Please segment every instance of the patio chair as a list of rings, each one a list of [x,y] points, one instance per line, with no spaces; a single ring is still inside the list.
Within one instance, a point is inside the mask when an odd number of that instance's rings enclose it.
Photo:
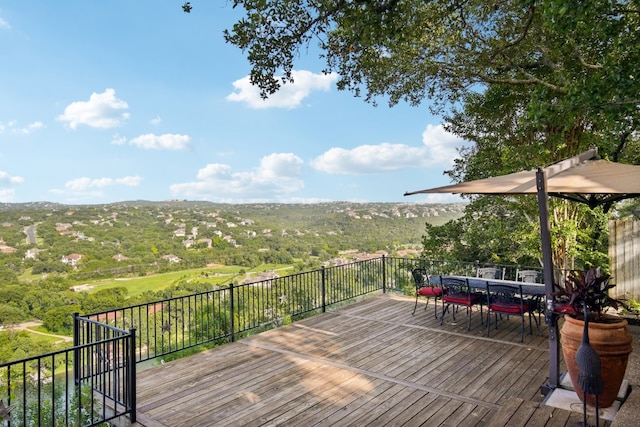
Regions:
[[[481,278],[488,279],[502,279],[502,270],[498,268],[492,267],[487,267],[483,268],[478,268],[476,272],[476,276]]]
[[[529,322],[530,334],[533,334],[531,320],[533,316],[539,332],[539,326],[538,319],[532,313],[536,308],[535,303],[523,295],[521,285],[516,286],[499,284],[494,284],[487,282],[487,336],[490,336],[491,322],[491,315],[493,312],[495,319],[495,329],[497,329],[498,315],[504,314],[508,316],[514,315],[522,317],[521,328],[521,342],[524,342],[524,334],[525,326],[524,319],[527,314],[529,317]]]
[[[412,276],[414,280],[416,288],[415,292],[416,298],[414,309],[412,314],[415,314],[420,296],[426,297],[425,311],[427,308],[430,298],[434,298],[434,314],[437,319],[438,299],[442,298],[443,291],[442,287],[430,283],[428,274],[425,268],[416,268],[412,270]]]
[[[516,273],[516,279],[517,281],[533,283],[537,283],[540,275],[539,271],[533,270],[517,270]]]
[[[465,307],[468,319],[468,325],[467,330],[470,330],[471,322],[472,309],[475,304],[480,306],[481,323],[483,323],[483,295],[472,291],[467,279],[444,277],[440,276],[440,282],[443,289],[442,306],[441,325],[443,325],[445,313],[450,310],[454,321],[456,312],[459,307]]]

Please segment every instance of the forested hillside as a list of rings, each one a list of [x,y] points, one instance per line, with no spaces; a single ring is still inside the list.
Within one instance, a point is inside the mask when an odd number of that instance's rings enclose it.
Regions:
[[[105,275],[106,270],[134,266],[138,273],[161,264],[179,264],[185,268],[213,263],[250,266],[262,263],[291,263],[305,261],[312,257],[324,260],[346,250],[365,252],[384,250],[390,253],[409,246],[419,247],[426,222],[438,224],[460,215],[465,205],[433,205],[381,203],[268,204],[228,205],[203,202],[145,202],[141,201],[89,206],[69,206],[46,204],[6,204],[0,206],[0,235],[3,253],[0,264],[8,279],[13,275],[65,272],[81,276],[99,271]]]

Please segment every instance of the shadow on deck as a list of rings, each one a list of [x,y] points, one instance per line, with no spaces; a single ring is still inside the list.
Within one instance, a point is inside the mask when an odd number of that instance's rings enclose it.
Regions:
[[[548,341],[545,324],[541,325],[541,335],[525,335],[524,343],[520,343],[520,318],[503,319],[488,339],[478,312],[474,312],[471,331],[466,331],[467,322],[464,312],[460,312],[455,323],[449,314],[443,326],[435,319],[431,304],[426,311],[421,308],[412,316],[414,299],[400,296],[381,295],[229,344],[138,372],[138,425],[147,427],[166,426],[421,426],[498,426],[502,425],[551,426],[575,426],[582,418],[582,414],[545,406],[539,389],[546,381],[548,370]]]

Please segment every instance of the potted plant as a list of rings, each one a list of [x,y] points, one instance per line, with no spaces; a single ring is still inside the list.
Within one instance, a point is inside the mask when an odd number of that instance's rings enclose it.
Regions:
[[[600,406],[604,408],[611,406],[615,401],[624,378],[629,355],[632,349],[632,338],[629,332],[627,320],[615,314],[608,312],[609,308],[616,310],[621,307],[627,308],[623,301],[610,297],[608,291],[615,286],[609,283],[610,275],[600,274],[599,269],[589,268],[587,272],[581,271],[572,271],[566,279],[563,286],[555,285],[557,291],[551,295],[560,299],[556,311],[565,314],[560,337],[564,360],[573,385],[580,399],[584,401],[584,394],[578,383],[578,369],[576,361],[576,353],[582,341],[584,326],[583,302],[588,308],[588,335],[590,344],[600,357],[604,390],[598,395]],[[586,402],[590,405],[595,406],[595,396],[588,394]]]

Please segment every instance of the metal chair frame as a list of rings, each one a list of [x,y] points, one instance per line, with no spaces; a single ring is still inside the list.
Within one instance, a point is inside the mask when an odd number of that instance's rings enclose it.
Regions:
[[[472,291],[467,279],[449,278],[440,276],[440,281],[444,294],[442,298],[442,306],[441,325],[443,325],[445,314],[452,305],[456,307],[450,311],[454,321],[456,309],[462,306],[466,308],[468,321],[467,331],[470,330],[471,322],[472,308],[475,304],[480,306],[481,323],[483,324],[483,299],[481,295]]]
[[[441,299],[443,292],[443,288],[435,284],[430,283],[428,274],[425,268],[414,268],[411,273],[416,287],[415,291],[416,297],[414,308],[412,314],[415,314],[418,304],[418,300],[420,296],[426,297],[425,311],[427,309],[430,298],[434,298],[434,315],[437,319],[438,303],[437,305],[438,299]]]
[[[497,329],[498,318],[498,314],[519,316],[522,318],[521,327],[521,342],[524,342],[524,334],[525,326],[524,319],[525,315],[529,315],[529,324],[530,334],[533,334],[531,318],[533,317],[539,332],[539,325],[538,320],[534,314],[532,317],[532,312],[537,308],[535,301],[526,299],[522,291],[522,285],[514,286],[515,285],[493,284],[487,281],[487,336],[490,336],[491,322],[491,313],[495,314],[495,329]]]

